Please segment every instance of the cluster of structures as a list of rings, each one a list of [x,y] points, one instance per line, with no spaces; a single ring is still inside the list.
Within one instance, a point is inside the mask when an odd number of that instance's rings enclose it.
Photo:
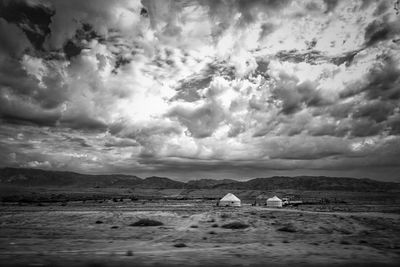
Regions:
[[[281,207],[289,200],[285,200],[286,202],[285,202],[276,196],[275,196],[271,198],[267,198],[263,195],[257,197],[256,202],[256,203],[265,202],[262,204],[268,207]],[[220,206],[226,207],[227,206],[237,206],[235,207],[241,206],[241,200],[233,194],[232,193],[228,193],[222,198],[218,201],[217,205]]]

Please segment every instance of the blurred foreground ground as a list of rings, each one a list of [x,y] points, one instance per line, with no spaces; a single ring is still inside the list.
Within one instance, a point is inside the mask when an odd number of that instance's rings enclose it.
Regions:
[[[369,266],[396,265],[400,263],[400,214],[388,212],[330,211],[302,210],[293,208],[273,209],[257,206],[246,205],[239,208],[218,208],[213,201],[178,200],[170,201],[134,202],[70,202],[66,205],[52,203],[41,206],[4,203],[0,206],[0,266],[126,266],[203,265],[207,266],[238,265],[294,265],[317,266],[321,265],[336,266]],[[161,226],[138,227],[128,226],[142,218],[148,218],[163,222]],[[244,229],[227,229],[220,227],[231,222],[241,222],[249,226]]]

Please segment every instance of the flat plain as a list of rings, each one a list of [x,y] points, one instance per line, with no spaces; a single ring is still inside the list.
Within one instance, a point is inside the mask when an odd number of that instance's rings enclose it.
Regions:
[[[249,201],[241,207],[215,207],[215,201],[198,199],[180,200],[162,199],[156,200],[136,201],[126,200],[117,202],[111,200],[99,201],[70,201],[66,203],[44,203],[38,204],[4,203],[0,204],[0,265],[11,266],[157,266],[174,265],[211,266],[238,265],[255,266],[260,265],[279,266],[283,265],[326,266],[394,266],[400,263],[400,215],[397,205],[382,204],[366,205],[345,204],[325,205],[316,205],[281,208],[268,208],[264,206],[252,206]],[[163,223],[157,226],[130,226],[141,219],[150,219]]]

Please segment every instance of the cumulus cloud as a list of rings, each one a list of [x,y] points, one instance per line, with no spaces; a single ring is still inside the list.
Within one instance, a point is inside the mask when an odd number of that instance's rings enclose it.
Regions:
[[[399,82],[399,18],[386,1],[258,1],[105,1],[21,1],[1,1],[0,10],[0,148],[5,152],[0,158],[0,165],[96,172],[120,172],[140,174],[162,174],[180,177],[202,177],[217,176],[234,178],[280,174],[339,174],[361,176],[379,172],[370,170],[374,165],[393,178],[398,161],[393,158],[399,155],[398,138],[400,131]]]
[[[21,44],[15,44],[18,48],[29,40],[30,44],[37,49],[42,49],[46,37],[50,32],[49,26],[50,22],[50,18],[54,15],[54,11],[47,6],[44,2],[38,1],[9,1],[5,0],[0,3],[0,17],[15,27],[11,29],[15,32],[6,32],[3,36],[13,37],[17,34],[20,35],[19,32],[23,32],[25,36],[18,36],[22,40]]]
[[[365,30],[365,41],[368,46],[376,44],[381,41],[386,40],[392,38],[394,38],[400,34],[400,30],[399,21],[398,19],[394,21],[384,21],[377,19],[379,20],[375,20],[368,25]]]
[[[8,23],[4,18],[0,18],[0,52],[1,57],[5,57],[5,55],[20,56],[23,51],[30,48],[30,44],[26,36],[20,28],[13,24]]]

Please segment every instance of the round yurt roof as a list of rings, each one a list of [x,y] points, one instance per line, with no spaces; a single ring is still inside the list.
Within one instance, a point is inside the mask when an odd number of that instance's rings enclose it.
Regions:
[[[241,200],[234,195],[235,194],[229,193],[225,195],[221,200],[222,201],[239,201]]]
[[[280,199],[276,196],[273,197],[266,200],[269,201],[283,201]]]

